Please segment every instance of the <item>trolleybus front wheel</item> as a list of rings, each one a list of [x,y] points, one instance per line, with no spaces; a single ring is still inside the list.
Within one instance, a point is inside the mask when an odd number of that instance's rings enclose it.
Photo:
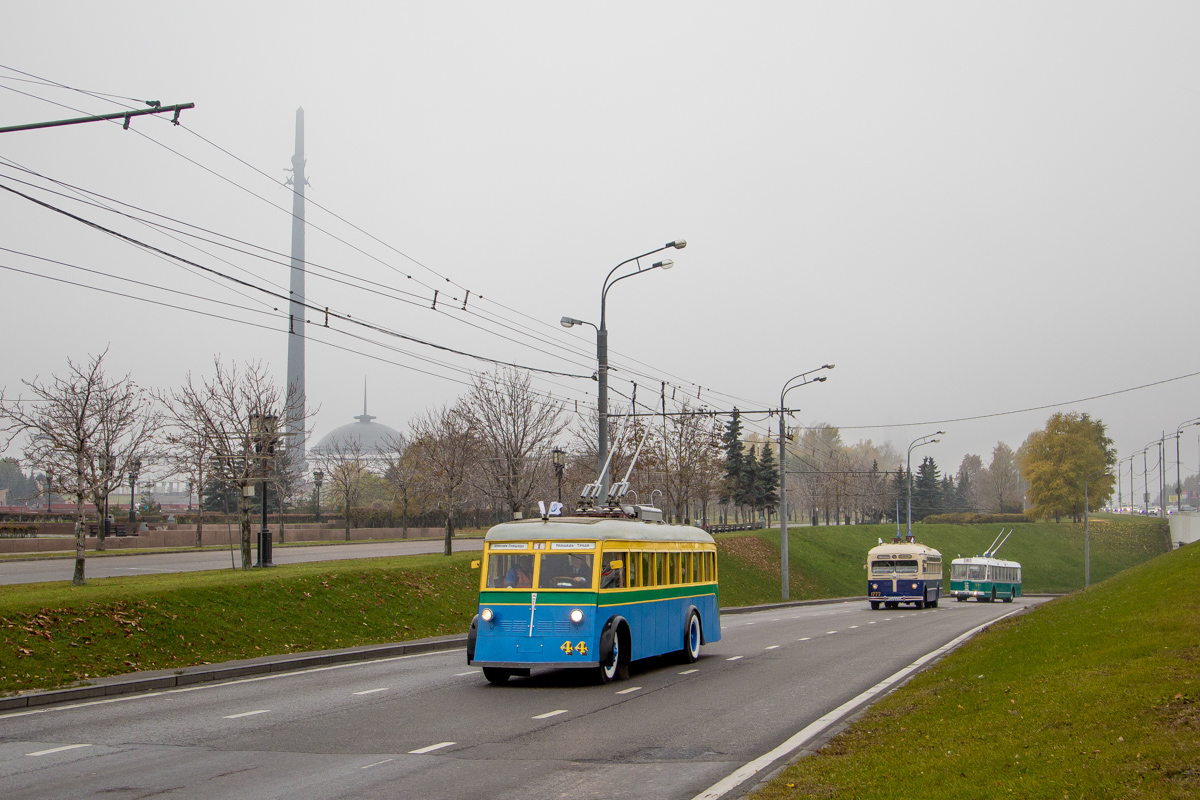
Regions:
[[[512,674],[511,670],[501,668],[489,667],[483,667],[483,673],[486,680],[495,685],[501,685],[506,683]]]
[[[683,654],[685,663],[694,663],[698,660],[701,643],[701,627],[699,615],[693,610],[689,616],[688,622],[685,628],[685,636]]]
[[[600,665],[595,671],[600,684],[607,684],[615,680],[625,680],[629,678],[629,661],[627,653],[631,644],[627,628],[622,618],[618,617],[609,620],[604,627],[600,639]]]
[[[878,610],[880,606],[880,603],[876,601],[873,601],[869,603],[872,610]]]

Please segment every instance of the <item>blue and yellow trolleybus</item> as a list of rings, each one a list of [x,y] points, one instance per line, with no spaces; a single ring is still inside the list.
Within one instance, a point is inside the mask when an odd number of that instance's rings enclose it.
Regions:
[[[995,554],[1012,533],[1011,529],[1006,537],[1003,529],[990,548],[983,555],[970,558],[956,558],[951,565],[951,593],[960,603],[973,597],[979,602],[993,602],[998,599],[1008,602],[1021,595],[1022,567],[1019,562],[996,559]]]
[[[648,506],[620,505],[619,499],[629,485],[623,481],[613,486],[607,507],[592,508],[589,500],[599,493],[599,483],[588,485],[576,515],[513,521],[492,527],[485,536],[478,610],[468,633],[467,663],[481,666],[488,681],[501,684],[514,675],[528,676],[533,667],[591,668],[601,683],[627,677],[630,661],[676,652],[690,663],[698,658],[701,645],[721,639],[715,540],[706,532],[693,526],[663,523],[662,511]]]
[[[868,573],[868,598],[872,609],[877,610],[882,606],[895,609],[901,603],[912,603],[918,608],[936,608],[941,595],[943,578],[942,557],[939,551],[916,542],[913,536],[902,537],[898,533],[891,543],[881,543],[869,551],[866,565]]]

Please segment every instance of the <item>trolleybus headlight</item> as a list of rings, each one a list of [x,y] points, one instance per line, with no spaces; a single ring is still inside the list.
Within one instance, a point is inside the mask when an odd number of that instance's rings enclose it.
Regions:
[[[582,622],[584,617],[583,612],[579,609],[573,609],[570,613],[570,618],[573,623],[578,624]]]
[[[480,613],[480,617],[486,622],[490,622],[493,618],[493,613],[491,609],[484,607]]]

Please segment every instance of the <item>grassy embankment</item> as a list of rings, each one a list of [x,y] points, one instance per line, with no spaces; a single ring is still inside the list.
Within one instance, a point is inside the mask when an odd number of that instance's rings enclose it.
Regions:
[[[268,571],[217,571],[90,580],[83,588],[60,583],[0,587],[0,693],[56,687],[91,678],[278,654],[390,642],[465,631],[475,608],[478,573],[469,569],[472,553],[453,556],[414,556],[280,566]],[[858,595],[864,592],[862,563],[866,552],[879,535],[891,535],[884,525],[794,529],[790,534],[791,596],[796,599]],[[778,534],[719,537],[722,605],[729,607],[773,602],[779,599]],[[1026,561],[1029,591],[1069,588],[1072,572],[1083,573],[1074,534],[1066,524],[1014,533],[1014,556]],[[1099,578],[1149,557],[1156,542],[1160,552],[1166,539],[1154,532],[1154,522],[1139,521],[1138,525],[1108,543],[1093,527],[1093,575]],[[996,533],[990,526],[930,526],[920,536],[948,552],[975,552],[987,546]],[[1050,565],[1034,570],[1034,560]]]
[[[1023,563],[1024,592],[1057,593],[1082,588],[1084,571],[1082,523],[1034,523],[1011,525],[913,525],[917,540],[942,552],[948,581],[950,561],[955,557],[980,555],[1003,529],[1016,528],[998,556]],[[789,532],[789,594],[791,599],[815,599],[825,597],[860,596],[866,593],[866,552],[881,538],[888,543],[897,531],[894,525],[865,525],[791,528]],[[753,535],[723,534],[717,536],[722,545],[721,576],[721,601],[727,607],[777,602],[780,596],[779,534],[777,529]],[[1090,527],[1091,575],[1093,584],[1167,551],[1168,544],[1165,521],[1133,517],[1092,519]]]
[[[753,800],[843,797],[867,800],[917,796],[931,800],[993,797],[1052,798],[1192,798],[1200,796],[1200,614],[1200,544],[1194,544],[1140,565],[1105,582],[996,624],[883,700],[816,754],[795,763],[754,796]]]

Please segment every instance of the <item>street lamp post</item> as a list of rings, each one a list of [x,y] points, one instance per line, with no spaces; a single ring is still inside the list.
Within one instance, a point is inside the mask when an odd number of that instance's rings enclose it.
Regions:
[[[274,457],[277,440],[276,436],[278,417],[271,414],[255,414],[250,417],[251,434],[254,439],[254,449],[260,459],[261,473],[262,515],[258,546],[259,567],[272,567],[272,539],[268,524],[268,460]]]
[[[313,477],[316,489],[316,523],[320,525],[320,491],[324,478],[324,473],[318,470],[313,473]]]
[[[129,514],[129,523],[136,527],[136,482],[138,478],[141,466],[140,458],[133,461],[128,477],[130,482],[131,492],[131,500]],[[131,534],[136,532],[136,528],[130,531]]]
[[[1090,547],[1089,524],[1089,504],[1088,487],[1089,481],[1094,478],[1111,474],[1109,470],[1105,469],[1094,473],[1086,477],[1084,481],[1085,497],[1085,589],[1090,585]]]
[[[779,433],[779,518],[781,545],[781,594],[784,601],[789,600],[789,556],[787,522],[785,451],[786,430],[785,419],[785,397],[790,390],[807,384],[826,381],[828,377],[824,376],[809,379],[807,376],[825,369],[833,369],[835,364],[826,364],[818,368],[797,375],[787,381],[782,388],[780,398]]]
[[[47,513],[52,514],[52,482],[54,471],[52,467],[46,467],[45,472],[47,499]]]
[[[1182,500],[1181,467],[1180,469],[1180,439],[1182,428],[1200,424],[1200,418],[1198,418],[1181,423],[1178,427],[1175,435],[1176,443],[1177,488],[1176,486],[1177,498],[1177,512],[1181,512]]]
[[[629,277],[647,272],[656,268],[669,269],[675,264],[671,259],[664,259],[645,268],[639,263],[641,259],[670,248],[683,249],[687,243],[683,239],[670,242],[661,247],[622,262],[609,271],[602,286],[600,323],[597,329],[598,390],[598,471],[604,469],[608,454],[608,435],[607,386],[608,358],[606,316],[606,292],[617,282]],[[638,270],[613,278],[613,274],[622,267],[635,261],[638,265]],[[568,328],[578,324],[593,324],[565,316],[559,321],[563,326]],[[601,496],[607,497],[610,481],[607,472],[601,479]]]
[[[552,461],[557,481],[558,491],[558,495],[557,499],[560,504],[562,503],[562,481],[565,465],[565,451],[556,446],[552,451]]]
[[[104,515],[103,522],[99,530],[100,534],[98,548],[101,550],[105,549],[104,542],[110,533],[109,520],[109,495],[113,477],[113,460],[112,456],[107,454],[103,457],[102,465],[104,480]]]
[[[912,538],[912,491],[913,483],[911,469],[911,452],[914,448],[939,442],[941,440],[932,437],[942,435],[946,432],[940,430],[934,433],[920,437],[912,442],[909,446],[907,451],[906,460],[908,475],[907,511],[906,538]]]

